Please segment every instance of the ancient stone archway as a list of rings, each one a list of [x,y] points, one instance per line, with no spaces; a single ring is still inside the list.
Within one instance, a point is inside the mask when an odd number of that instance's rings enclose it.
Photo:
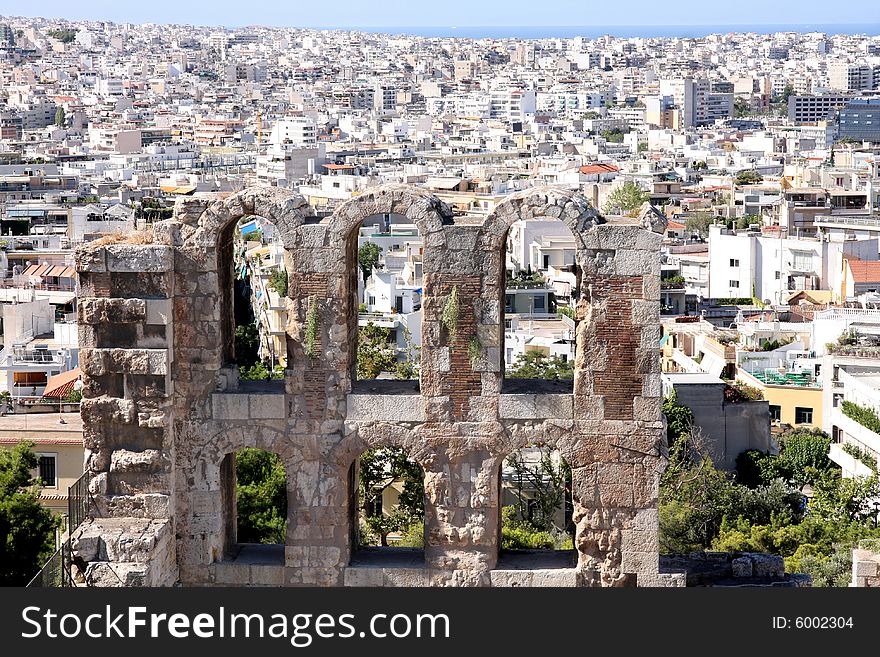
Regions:
[[[663,460],[659,367],[659,234],[629,220],[603,221],[580,196],[542,188],[514,195],[484,221],[453,218],[447,207],[430,194],[401,185],[371,189],[320,220],[299,196],[263,187],[222,199],[179,200],[173,219],[155,225],[151,243],[87,245],[78,252],[86,460],[99,513],[74,538],[95,583],[110,584],[101,555],[113,554],[124,581],[151,585],[231,583],[302,585],[526,585],[536,582],[573,586],[658,585],[657,486]],[[578,242],[578,258],[589,284],[581,287],[575,393],[504,394],[498,358],[503,266],[500,247],[510,223],[524,216],[556,216],[567,221]],[[422,366],[420,391],[365,391],[352,386],[353,234],[365,216],[391,212],[405,215],[419,227],[425,244]],[[283,390],[240,384],[225,374],[218,245],[235,218],[255,213],[275,223],[287,253],[289,362]],[[539,440],[557,447],[573,467],[578,567],[544,572],[498,569],[498,470],[503,455]],[[350,564],[352,524],[350,464],[365,448],[386,445],[402,446],[424,466],[426,498],[425,564],[417,568],[372,568]],[[284,565],[271,569],[218,561],[223,529],[221,501],[215,486],[218,449],[251,443],[281,454],[289,468],[289,524]],[[302,347],[309,305],[317,308],[318,339],[310,357]],[[461,300],[454,335],[439,320],[453,289]],[[103,541],[137,548],[91,550]],[[133,534],[150,540],[125,543]]]

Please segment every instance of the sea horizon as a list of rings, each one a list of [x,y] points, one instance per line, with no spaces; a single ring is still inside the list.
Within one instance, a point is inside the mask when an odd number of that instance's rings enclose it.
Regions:
[[[806,23],[802,24],[740,24],[718,25],[603,25],[581,26],[362,26],[316,27],[306,29],[347,31],[438,38],[501,39],[509,38],[516,39],[579,38],[595,39],[604,36],[627,38],[699,38],[714,34],[746,33],[769,34],[781,32],[818,33],[850,35],[880,35],[880,23]]]

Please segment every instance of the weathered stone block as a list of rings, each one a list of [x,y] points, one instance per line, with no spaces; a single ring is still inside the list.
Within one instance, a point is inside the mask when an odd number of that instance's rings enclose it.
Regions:
[[[254,420],[267,419],[282,419],[286,417],[286,399],[284,394],[272,394],[266,393],[264,394],[248,394],[249,408],[249,417]]]
[[[117,272],[165,272],[173,269],[173,251],[171,247],[165,245],[149,244],[113,244],[105,247],[107,255],[107,270]]]
[[[426,418],[425,408],[423,398],[419,395],[395,394],[391,395],[371,394],[357,394],[348,394],[346,421],[377,421],[424,422]]]
[[[379,567],[372,568],[364,567],[349,567],[344,569],[344,586],[351,587],[381,587],[384,583],[384,576],[383,569]]]
[[[246,420],[250,418],[250,412],[249,395],[246,394],[228,393],[216,393],[212,395],[212,417],[216,420]]]

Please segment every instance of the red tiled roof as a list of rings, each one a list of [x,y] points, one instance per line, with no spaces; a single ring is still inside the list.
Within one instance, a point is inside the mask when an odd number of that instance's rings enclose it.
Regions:
[[[613,165],[600,163],[598,164],[587,165],[580,167],[579,171],[583,174],[612,173],[617,172],[621,169]]]
[[[846,259],[852,274],[853,282],[862,283],[876,282],[880,281],[880,261],[867,261],[852,257]]]
[[[71,370],[52,376],[48,379],[43,397],[63,399],[74,390],[74,385],[81,375],[81,371],[78,367]]]

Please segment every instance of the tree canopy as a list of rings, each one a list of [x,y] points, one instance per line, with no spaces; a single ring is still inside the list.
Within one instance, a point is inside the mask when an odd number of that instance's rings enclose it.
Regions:
[[[640,186],[632,182],[626,182],[610,193],[603,208],[603,212],[610,214],[618,210],[625,214],[636,210],[640,208],[642,204],[650,199],[650,194],[642,190]]]
[[[39,501],[40,482],[32,476],[32,472],[37,466],[38,460],[33,450],[33,443],[23,442],[10,449],[0,449],[0,586],[22,586],[28,583],[51,555],[55,547],[55,532],[59,522]]]
[[[237,483],[237,523],[238,529],[237,542],[243,543],[283,544],[286,540],[287,506],[286,473],[280,457],[273,453],[257,449],[246,448],[235,454],[235,463]]]
[[[536,351],[526,351],[525,353],[518,355],[513,367],[504,374],[509,378],[542,379],[573,379],[573,363],[569,360],[563,360],[557,356],[546,357],[543,353]]]
[[[362,269],[365,279],[370,276],[373,268],[379,261],[381,251],[381,247],[372,242],[365,242],[358,250],[358,262]]]
[[[395,447],[386,447],[367,450],[361,456],[359,462],[359,497],[361,510],[368,536],[362,536],[362,541],[376,542],[383,546],[387,545],[388,535],[393,532],[404,532],[424,522],[424,473],[420,465],[408,456],[403,449]],[[398,481],[404,482],[399,494],[398,503],[393,509],[377,510],[377,502],[381,501],[384,491]]]

